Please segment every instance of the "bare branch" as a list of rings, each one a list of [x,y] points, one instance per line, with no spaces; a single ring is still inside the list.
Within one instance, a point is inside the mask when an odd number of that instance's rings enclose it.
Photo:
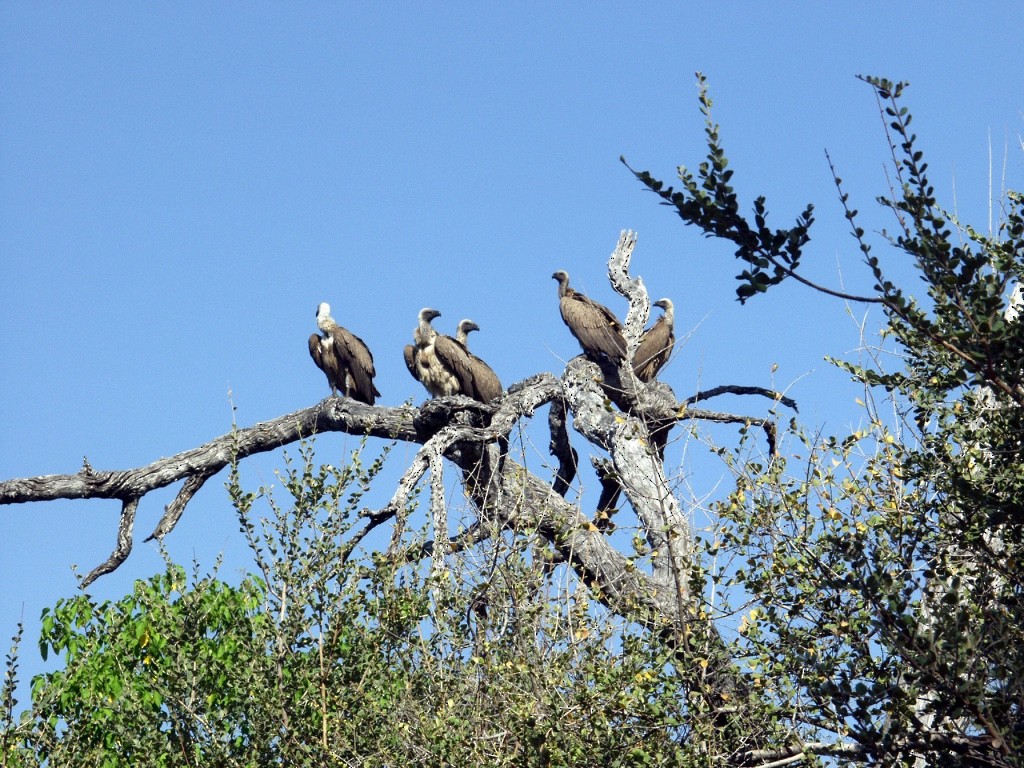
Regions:
[[[176,497],[171,504],[167,505],[164,513],[153,532],[143,541],[147,542],[154,539],[162,540],[164,536],[171,532],[181,517],[187,504],[195,494],[215,472],[209,471],[194,475],[188,478]]]
[[[445,557],[448,553],[448,528],[447,505],[443,477],[443,463],[440,446],[429,445],[424,447],[429,449],[428,459],[431,475],[431,498],[430,503],[436,544],[431,566],[435,569],[443,567]]]
[[[611,519],[617,509],[618,503],[622,490],[622,486],[614,469],[614,464],[605,457],[592,457],[592,462],[601,484],[601,493],[597,505],[594,517],[595,524],[601,531],[609,531],[614,529],[615,525]]]
[[[430,465],[425,449],[421,449],[413,459],[400,480],[390,502],[381,510],[371,515],[371,519],[387,519],[391,517],[397,517],[392,532],[391,540],[387,550],[389,557],[397,550],[403,534],[406,520],[411,509],[408,502],[410,495]]]
[[[595,444],[609,451],[615,473],[643,526],[652,549],[669,556],[655,560],[655,581],[664,589],[678,576],[689,572],[688,556],[691,533],[677,501],[669,488],[660,459],[653,448],[646,425],[639,418],[607,409],[596,365],[581,356],[569,362],[563,381],[567,399],[574,416],[574,428]],[[674,585],[680,592],[680,600],[689,601],[692,597],[684,580]]]
[[[560,463],[552,486],[556,493],[564,497],[577,473],[578,461],[578,453],[570,443],[566,426],[566,403],[560,398],[552,401],[550,406],[548,419],[551,436],[549,444],[549,451]]]
[[[678,420],[689,419],[698,419],[723,423],[735,423],[759,427],[764,430],[767,439],[769,456],[777,456],[777,428],[775,422],[769,418],[755,417],[686,408],[684,404],[677,413]]]
[[[764,255],[776,269],[785,273],[804,285],[823,294],[849,301],[861,303],[869,303],[880,304],[895,311],[894,306],[891,301],[883,297],[873,297],[851,294],[826,287],[809,280],[793,270],[787,265],[782,263],[773,255],[764,252]]]
[[[647,290],[641,277],[632,278],[629,273],[629,266],[633,250],[637,241],[637,235],[633,231],[622,230],[617,245],[609,259],[609,279],[613,288],[628,301],[630,305],[624,326],[624,335],[629,353],[626,359],[631,360],[649,317],[650,303]]]
[[[116,547],[108,559],[96,567],[85,576],[81,584],[83,589],[100,577],[115,570],[126,560],[132,549],[132,539],[134,522],[138,504],[138,498],[126,500],[123,504],[118,530]]]
[[[798,412],[797,402],[781,393],[770,389],[754,386],[724,385],[701,391],[689,397],[684,401],[687,405],[724,394],[747,395],[760,395],[781,403]]]
[[[316,405],[248,428],[236,429],[201,446],[132,470],[96,471],[86,460],[81,471],[72,475],[51,475],[0,482],[0,505],[60,499],[116,499],[124,502],[118,546],[111,558],[88,575],[86,583],[117,568],[131,552],[131,529],[138,503],[146,494],[184,479],[186,481],[149,538],[162,538],[174,528],[192,497],[206,481],[231,463],[258,453],[270,451],[318,433],[337,432],[424,443],[456,414],[468,409],[490,415],[489,426],[477,428],[460,424],[443,438],[438,457],[459,440],[485,444],[506,436],[521,417],[532,415],[536,408],[556,397],[561,387],[552,374],[540,374],[513,386],[497,404],[486,406],[461,396],[430,401],[421,408],[369,406],[348,398],[330,397]],[[366,515],[370,520],[368,531],[398,513],[418,479],[412,466],[404,490],[401,485],[390,505],[379,512]],[[424,460],[420,475],[430,463]]]
[[[314,406],[219,437],[199,447],[154,462],[144,467],[121,471],[82,471],[73,475],[51,475],[0,482],[0,505],[60,499],[139,499],[152,491],[199,474],[214,475],[235,460],[272,450],[318,433],[341,431],[346,433],[418,442],[413,420],[415,410],[408,407],[389,408],[368,406],[350,399],[331,397]]]

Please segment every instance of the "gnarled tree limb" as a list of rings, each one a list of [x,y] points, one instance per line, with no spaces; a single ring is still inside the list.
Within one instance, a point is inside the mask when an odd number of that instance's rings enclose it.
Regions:
[[[181,517],[187,504],[209,478],[216,474],[216,470],[211,470],[204,472],[200,472],[189,477],[184,484],[175,499],[165,508],[165,512],[155,529],[144,541],[149,541],[154,539],[162,540],[164,536],[171,532]]]
[[[749,395],[760,395],[777,401],[798,412],[797,404],[793,399],[773,390],[761,387],[732,385],[723,385],[699,392],[687,398],[684,403],[691,404],[724,394]]]
[[[566,427],[567,414],[565,400],[557,399],[550,404],[548,421],[551,437],[549,445],[549,452],[558,460],[559,464],[553,483],[554,490],[560,495],[564,497],[576,475],[578,464],[578,454],[571,444]]]
[[[132,549],[133,526],[138,505],[138,498],[124,500],[118,528],[117,542],[114,550],[108,559],[96,567],[82,579],[81,586],[85,588],[99,577],[115,570],[126,560]]]
[[[414,410],[407,407],[371,407],[350,399],[328,398],[315,406],[221,436],[201,446],[132,470],[114,471],[98,471],[90,467],[72,475],[51,475],[0,482],[0,505],[61,499],[139,499],[152,491],[201,474],[215,474],[235,460],[255,454],[270,451],[318,433],[338,431],[413,442],[419,441],[413,423]]]

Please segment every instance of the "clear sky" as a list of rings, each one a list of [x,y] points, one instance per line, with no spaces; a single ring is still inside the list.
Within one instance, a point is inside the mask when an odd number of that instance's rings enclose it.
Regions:
[[[671,181],[677,164],[695,166],[705,155],[693,72],[708,74],[737,186],[747,201],[763,192],[777,226],[788,225],[808,201],[819,207],[806,269],[819,282],[856,289],[868,286],[837,204],[823,150],[829,150],[869,230],[888,225],[872,201],[886,190],[884,137],[871,90],[854,75],[873,74],[911,81],[907,99],[940,196],[981,229],[988,226],[990,186],[1024,187],[1024,60],[1019,43],[1024,11],[1019,3],[421,3],[41,3],[4,0],[0,16],[0,479],[78,471],[85,455],[96,469],[128,469],[195,446],[230,430],[232,400],[242,427],[311,405],[328,393],[306,350],[317,302],[330,301],[337,320],[366,340],[376,356],[381,403],[425,398],[400,356],[422,306],[438,307],[442,331],[469,316],[483,328],[471,341],[507,385],[540,371],[555,371],[579,349],[558,316],[553,270],[567,269],[575,285],[622,313],[625,305],[606,283],[606,260],[623,228],[640,232],[632,267],[654,295],[676,301],[678,335],[693,332],[663,375],[680,397],[722,383],[774,386],[797,398],[807,427],[839,430],[857,417],[855,389],[822,356],[854,356],[863,314],[789,284],[740,308],[734,300],[736,264],[727,245],[704,240],[643,191],[617,158]],[[40,610],[76,589],[71,564],[86,572],[106,558],[115,543],[118,503],[82,501],[0,507],[0,642],[25,620],[22,678],[44,669],[35,648]],[[210,566],[224,552],[226,576],[246,565],[244,546],[218,476],[196,497],[166,544],[176,561]],[[119,597],[162,566],[155,547],[142,543],[176,489],[144,499],[136,522],[136,549],[126,565],[91,588],[99,598]],[[247,463],[254,483],[272,481],[279,458],[268,454]],[[324,461],[337,461],[356,441],[333,435],[318,443]],[[722,474],[696,475],[677,459],[695,493],[713,492]],[[875,246],[896,276],[907,274],[898,255]],[[758,414],[765,404],[732,401],[718,406]],[[732,445],[736,430],[717,429],[713,439]]]

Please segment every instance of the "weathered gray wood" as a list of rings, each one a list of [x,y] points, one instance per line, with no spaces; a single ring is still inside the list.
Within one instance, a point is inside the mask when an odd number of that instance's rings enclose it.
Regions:
[[[554,482],[553,487],[558,494],[564,497],[577,474],[578,460],[578,453],[571,445],[566,426],[567,415],[565,401],[561,399],[555,399],[551,404],[548,418],[550,435],[549,448],[549,453],[558,460],[559,465]]]
[[[107,560],[97,566],[83,578],[81,584],[83,588],[87,586],[101,576],[116,570],[128,557],[132,548],[133,527],[139,499],[128,499],[123,504],[118,529],[117,542],[115,548]]]
[[[621,232],[615,249],[609,257],[609,279],[613,288],[628,301],[630,305],[624,325],[624,335],[628,349],[627,359],[632,360],[650,313],[650,303],[648,293],[642,278],[630,276],[629,269],[632,253],[637,241],[637,234],[627,229]]]
[[[73,475],[51,475],[0,482],[0,505],[60,499],[138,499],[151,491],[197,475],[218,472],[231,463],[232,458],[243,459],[251,455],[272,450],[318,433],[338,431],[404,441],[418,441],[413,422],[416,410],[406,407],[372,407],[348,399],[331,397],[312,407],[226,434],[198,447],[135,469],[115,471],[100,471],[87,467]]]

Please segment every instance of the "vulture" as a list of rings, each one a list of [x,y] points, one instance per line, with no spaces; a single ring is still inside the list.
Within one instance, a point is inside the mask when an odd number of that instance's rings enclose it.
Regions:
[[[491,367],[481,359],[468,351],[468,333],[480,330],[478,324],[467,319],[460,322],[454,339],[447,336],[439,336],[435,347],[437,355],[444,365],[454,372],[459,381],[461,393],[486,404],[501,395],[503,390],[499,379]]]
[[[430,321],[441,314],[435,310],[425,309],[420,312],[420,323],[414,333],[415,345],[406,345],[404,352],[406,364],[412,375],[422,382],[433,397],[457,394],[462,394],[485,403],[499,396],[502,392],[500,381],[494,372],[483,360],[469,352],[466,340],[470,331],[479,330],[479,326],[470,320],[464,320],[459,324],[455,338],[437,333],[430,325]]]
[[[380,395],[372,381],[375,373],[372,354],[365,343],[358,337],[338,325],[331,316],[329,303],[319,303],[316,313],[317,325],[323,335],[313,334],[308,339],[309,352],[316,365],[325,373],[333,395],[339,392],[369,405],[373,405],[375,398]]]
[[[625,339],[622,334],[622,325],[609,309],[570,287],[568,274],[562,270],[555,272],[551,277],[559,282],[558,290],[560,311],[563,320],[582,347],[585,353],[594,358],[604,355],[617,364],[625,359],[627,355]]]
[[[432,397],[457,394],[461,392],[459,381],[451,369],[441,362],[436,351],[436,343],[441,337],[430,324],[433,319],[442,315],[438,310],[423,307],[418,316],[418,324],[413,333],[414,345],[406,345],[404,349],[404,358],[411,375],[423,384]]]
[[[633,370],[639,380],[646,383],[652,381],[668,361],[672,353],[675,339],[674,334],[674,305],[670,299],[662,298],[652,305],[662,308],[664,313],[642,336],[633,358]]]

